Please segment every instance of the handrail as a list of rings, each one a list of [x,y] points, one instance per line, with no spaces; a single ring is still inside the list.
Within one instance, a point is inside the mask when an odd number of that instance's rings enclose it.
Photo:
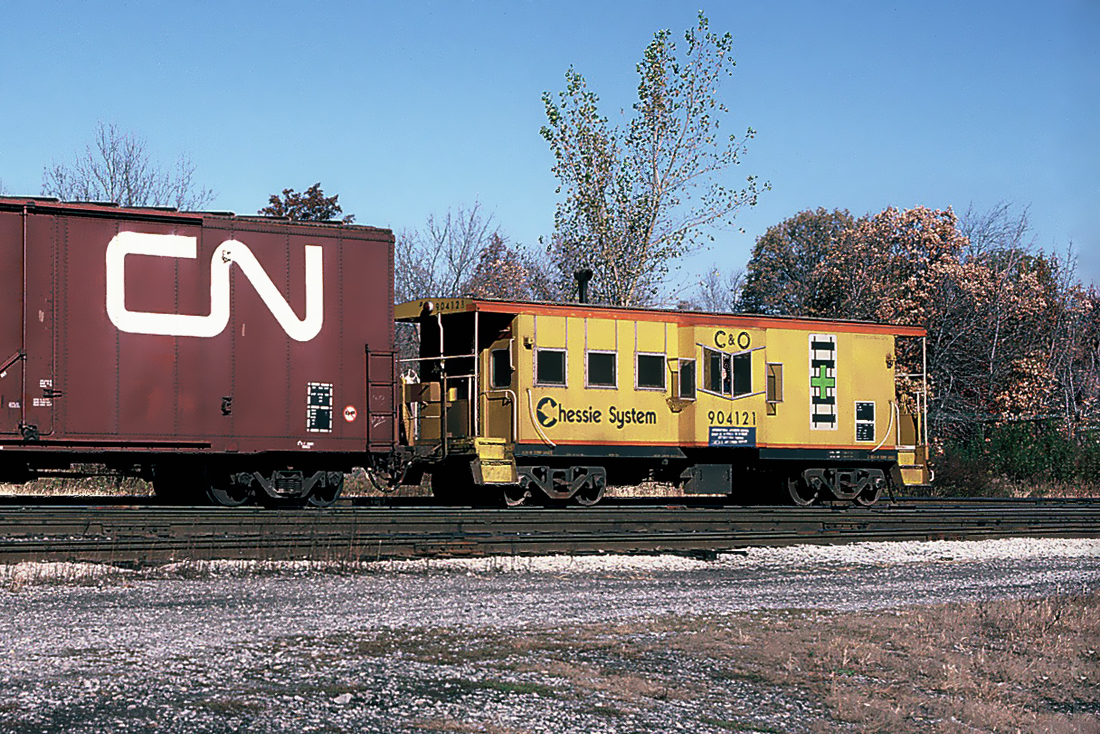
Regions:
[[[528,404],[531,421],[537,432],[544,442],[552,448],[556,447],[556,444],[548,438],[539,425],[535,413],[534,405],[531,394],[531,388],[526,389],[528,400]]]
[[[517,436],[518,426],[518,396],[514,391],[509,388],[498,388],[496,389],[483,391],[479,394],[487,398],[497,394],[502,394],[512,400],[512,420],[510,428],[511,441],[515,442]],[[480,436],[480,429],[478,434]]]
[[[879,451],[883,446],[889,437],[891,429],[894,424],[894,416],[898,409],[895,401],[889,401],[890,407],[890,419],[882,440],[879,443],[871,452]],[[898,421],[900,427],[900,416]],[[895,447],[897,443],[895,440]]]
[[[21,349],[20,349],[1,365],[0,363],[0,373],[5,372],[10,367],[17,362],[26,359],[26,353]]]

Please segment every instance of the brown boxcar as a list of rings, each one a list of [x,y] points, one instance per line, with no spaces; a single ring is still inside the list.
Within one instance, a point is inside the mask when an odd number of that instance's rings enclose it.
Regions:
[[[222,504],[237,504],[254,496],[309,498],[322,505],[336,498],[345,469],[364,463],[364,452],[388,452],[395,443],[393,351],[393,236],[389,230],[329,223],[311,224],[261,218],[0,198],[0,481],[30,477],[43,467],[93,462],[149,473],[159,494],[180,495],[199,485]]]

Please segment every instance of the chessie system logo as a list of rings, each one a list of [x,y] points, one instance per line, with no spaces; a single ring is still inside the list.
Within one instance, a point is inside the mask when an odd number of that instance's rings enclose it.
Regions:
[[[656,411],[645,411],[634,409],[623,409],[613,405],[604,410],[590,405],[583,408],[571,409],[560,403],[552,397],[546,396],[539,400],[536,406],[536,414],[539,424],[545,428],[551,428],[560,424],[610,424],[621,430],[627,425],[657,425],[658,417]]]
[[[109,242],[106,252],[106,309],[111,322],[122,331],[130,333],[209,338],[219,335],[227,326],[230,314],[230,267],[236,263],[287,335],[299,342],[311,341],[320,331],[323,324],[323,248],[319,245],[305,245],[306,318],[299,319],[245,243],[230,239],[224,242],[214,251],[211,260],[211,306],[209,315],[170,314],[127,310],[125,303],[125,259],[127,255],[137,255],[193,259],[197,258],[197,238],[187,236],[121,232]]]

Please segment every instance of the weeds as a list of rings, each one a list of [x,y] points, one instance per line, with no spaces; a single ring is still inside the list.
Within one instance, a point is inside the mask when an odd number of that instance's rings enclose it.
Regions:
[[[840,614],[816,613],[798,625],[791,615],[767,613],[756,618],[762,629],[756,641],[745,645],[744,636],[711,624],[679,633],[672,643],[690,654],[707,650],[735,675],[750,676],[773,685],[802,687],[825,701],[837,720],[857,725],[864,731],[1100,731],[1100,661],[1095,652],[1100,635],[1100,594],[1030,600],[964,603],[886,613]]]

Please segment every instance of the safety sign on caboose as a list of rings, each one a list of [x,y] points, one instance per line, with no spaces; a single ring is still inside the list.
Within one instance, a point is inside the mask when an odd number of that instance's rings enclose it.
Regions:
[[[810,429],[837,430],[837,410],[836,335],[810,334],[809,341]]]

